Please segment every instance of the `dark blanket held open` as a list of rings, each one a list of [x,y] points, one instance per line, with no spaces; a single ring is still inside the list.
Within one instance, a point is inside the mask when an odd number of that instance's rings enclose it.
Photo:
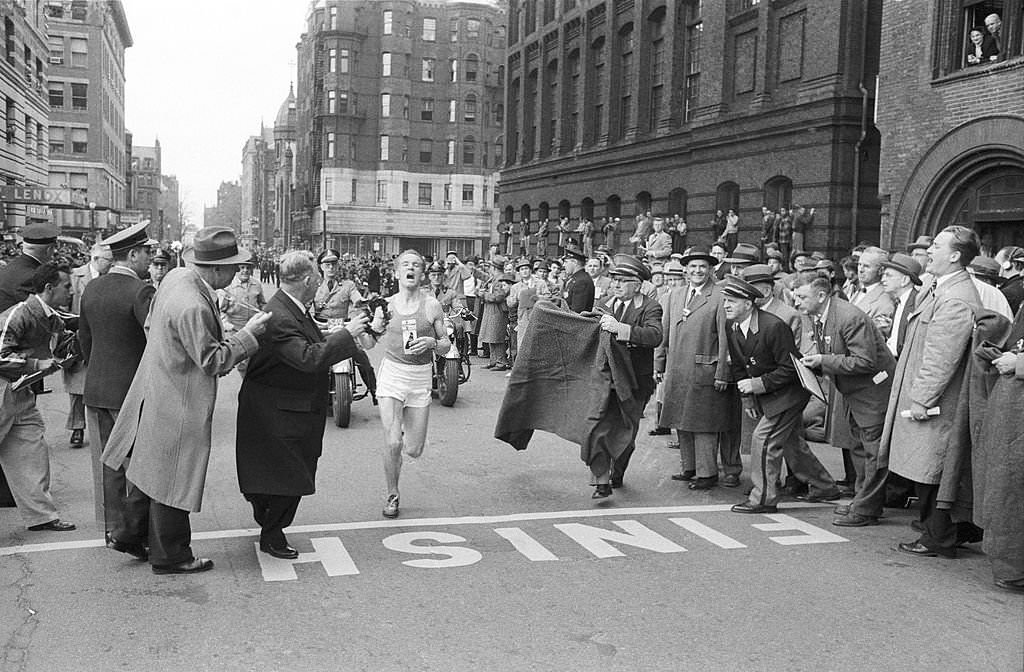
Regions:
[[[562,310],[547,302],[537,302],[511,375],[495,428],[495,437],[508,443],[518,450],[525,450],[535,430],[543,430],[580,445],[587,462],[588,446],[600,424],[601,443],[620,443],[607,436],[608,429],[601,420],[614,412],[618,405],[609,401],[614,392],[615,402],[628,403],[632,400],[637,384],[626,349],[608,334],[600,331],[598,320]],[[622,431],[629,432],[629,426],[622,426]]]

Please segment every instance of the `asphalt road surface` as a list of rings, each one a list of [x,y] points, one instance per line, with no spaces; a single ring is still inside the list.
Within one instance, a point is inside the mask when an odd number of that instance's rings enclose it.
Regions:
[[[994,589],[987,559],[971,547],[957,560],[917,559],[892,550],[897,542],[914,539],[908,511],[889,511],[881,526],[850,530],[831,526],[831,506],[785,503],[776,515],[735,515],[727,509],[743,497],[738,489],[691,492],[668,478],[679,466],[664,437],[647,437],[648,417],[624,488],[595,503],[576,446],[542,433],[521,453],[491,437],[505,382],[503,374],[476,369],[454,408],[432,407],[428,447],[423,456],[404,465],[401,518],[385,521],[380,422],[369,400],[355,402],[351,428],[328,426],[315,495],[304,499],[288,540],[303,553],[295,563],[258,553],[250,508],[238,492],[234,468],[234,423],[239,376],[223,377],[214,425],[214,446],[203,510],[192,518],[195,553],[215,559],[214,571],[192,576],[155,576],[147,565],[103,547],[94,519],[89,451],[67,448],[66,397],[53,377],[54,393],[40,397],[52,449],[53,491],[64,516],[80,526],[71,533],[27,532],[15,509],[0,509],[0,670],[44,672],[59,670],[476,670],[991,670],[1018,672],[1024,667],[1024,598]],[[836,452],[824,446],[817,451],[834,473],[842,467]]]

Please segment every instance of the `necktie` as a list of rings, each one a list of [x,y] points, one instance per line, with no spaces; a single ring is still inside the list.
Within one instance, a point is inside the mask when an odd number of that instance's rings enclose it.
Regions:
[[[819,354],[825,354],[825,344],[823,330],[823,326],[820,317],[816,316],[814,320],[813,329],[814,327],[814,336],[818,351]]]
[[[693,301],[697,293],[697,288],[691,288],[689,294],[686,304],[688,308]]]
[[[626,309],[627,303],[620,300],[617,307],[615,317],[618,322],[622,322],[624,314]]]

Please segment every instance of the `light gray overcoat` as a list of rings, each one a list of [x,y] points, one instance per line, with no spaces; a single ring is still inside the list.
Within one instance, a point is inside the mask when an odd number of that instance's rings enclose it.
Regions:
[[[981,309],[980,298],[969,275],[961,270],[939,286],[924,293],[910,317],[904,348],[897,363],[881,441],[882,449],[889,449],[891,471],[919,483],[939,484],[949,442],[962,434],[955,425],[956,409],[962,386],[968,383],[964,375],[977,314]],[[940,415],[922,422],[900,417],[900,411],[909,410],[915,401],[929,408],[939,407]]]
[[[142,359],[102,456],[103,462],[112,468],[121,467],[132,450],[126,477],[152,499],[171,507],[196,512],[200,510],[211,447],[211,427],[217,389],[217,377],[230,372],[233,367],[258,349],[258,342],[245,328],[224,339],[215,296],[207,284],[190,268],[177,268],[168,273],[155,296],[147,322],[148,340]]]

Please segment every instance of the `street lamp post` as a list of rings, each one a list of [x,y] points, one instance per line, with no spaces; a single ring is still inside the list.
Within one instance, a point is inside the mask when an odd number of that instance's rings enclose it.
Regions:
[[[95,239],[95,213],[97,205],[95,202],[91,201],[88,204],[90,212],[90,235]]]

